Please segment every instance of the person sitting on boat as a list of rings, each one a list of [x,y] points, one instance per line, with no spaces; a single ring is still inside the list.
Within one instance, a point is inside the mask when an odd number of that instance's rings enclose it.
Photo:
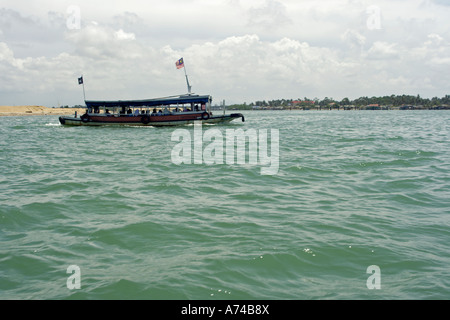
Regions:
[[[129,115],[132,114],[132,111],[130,107],[127,111],[128,116]]]
[[[134,113],[135,116],[139,116],[139,112],[140,113],[138,109],[136,109]]]

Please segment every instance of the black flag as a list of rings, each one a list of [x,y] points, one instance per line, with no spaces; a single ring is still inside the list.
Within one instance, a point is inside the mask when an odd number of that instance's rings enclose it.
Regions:
[[[78,81],[79,85],[83,84],[83,77],[79,77],[81,78],[78,78]]]

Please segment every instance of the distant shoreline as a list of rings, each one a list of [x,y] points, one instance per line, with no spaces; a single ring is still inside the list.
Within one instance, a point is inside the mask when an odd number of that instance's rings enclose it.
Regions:
[[[349,106],[340,106],[332,107],[328,106],[300,107],[262,107],[242,108],[231,106],[225,109],[230,110],[237,111],[235,110],[246,111],[334,111],[345,110],[360,111],[371,110],[369,111],[396,110],[450,110],[450,106],[444,106],[425,107],[419,106],[398,106],[394,107],[390,106],[378,106],[374,107],[366,106],[361,107]],[[215,111],[224,110],[220,107],[212,108],[212,111],[217,110]]]
[[[81,114],[85,112],[85,108],[51,108],[43,106],[0,106],[0,116],[26,116],[41,115],[39,116],[46,115],[70,115],[76,113]]]
[[[78,115],[84,114],[86,110],[85,108],[51,108],[43,106],[0,106],[0,117],[5,116],[39,116],[48,115],[53,116],[74,115],[76,111]],[[287,107],[283,108],[277,107],[245,108],[240,109],[229,106],[227,110],[256,111],[308,111],[345,110],[354,110],[358,111],[363,110],[450,110],[447,106],[443,108],[419,108],[415,107],[407,108],[375,108],[371,109],[367,108],[352,108],[342,107],[338,108],[334,107],[307,107],[303,108],[295,107]],[[212,107],[212,111],[220,111],[224,109]]]

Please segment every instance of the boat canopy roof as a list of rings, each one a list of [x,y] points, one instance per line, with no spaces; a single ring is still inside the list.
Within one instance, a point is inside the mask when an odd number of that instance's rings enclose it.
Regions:
[[[159,106],[179,104],[196,103],[207,103],[212,101],[212,97],[208,95],[179,95],[181,96],[176,96],[161,98],[150,99],[140,100],[129,100],[107,101],[103,101],[85,100],[86,105],[89,109],[89,107],[145,107]]]

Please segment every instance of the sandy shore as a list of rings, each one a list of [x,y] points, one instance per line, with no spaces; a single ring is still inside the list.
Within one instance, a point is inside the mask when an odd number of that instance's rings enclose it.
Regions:
[[[85,110],[84,108],[50,108],[43,106],[0,106],[0,116],[16,116],[39,115],[73,115],[77,110],[78,115],[84,114]]]

